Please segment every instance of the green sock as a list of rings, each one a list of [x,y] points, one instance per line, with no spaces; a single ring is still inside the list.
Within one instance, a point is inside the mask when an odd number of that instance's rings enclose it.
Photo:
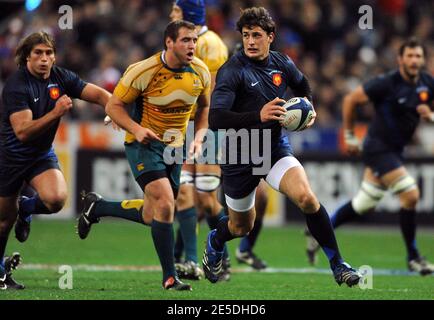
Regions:
[[[174,240],[173,223],[164,223],[153,220],[151,224],[152,236],[155,248],[159,257],[160,262],[163,272],[163,283],[171,276],[176,276],[176,273],[174,263]]]
[[[197,236],[196,232],[197,218],[196,211],[194,207],[192,207],[187,209],[175,212],[178,219],[184,245],[186,257],[186,261],[192,261],[196,263],[198,262],[197,253]]]
[[[94,213],[95,217],[104,217],[106,216],[117,217],[136,222],[142,224],[146,224],[143,220],[142,214],[143,200],[139,199],[133,199],[135,200],[113,201],[109,201],[103,200],[96,202],[95,207]]]

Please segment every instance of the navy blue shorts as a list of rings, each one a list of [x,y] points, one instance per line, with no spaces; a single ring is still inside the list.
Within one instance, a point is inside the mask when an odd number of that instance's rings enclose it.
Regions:
[[[22,187],[24,182],[28,183],[36,176],[50,169],[56,169],[60,170],[57,157],[54,152],[51,150],[38,158],[29,164],[19,165],[15,165],[11,162],[0,163],[0,197],[7,197],[17,195]]]
[[[250,165],[221,165],[222,173],[222,185],[224,194],[233,199],[240,199],[249,195],[258,185],[261,179],[265,179],[267,175],[253,175],[252,171],[253,167]],[[281,159],[288,156],[293,156],[290,148],[283,146],[274,149],[271,155],[271,165],[270,169]]]
[[[389,172],[403,166],[403,156],[402,152],[386,151],[384,152],[363,152],[362,156],[364,164],[368,167],[372,169],[373,172],[376,177],[380,177]]]

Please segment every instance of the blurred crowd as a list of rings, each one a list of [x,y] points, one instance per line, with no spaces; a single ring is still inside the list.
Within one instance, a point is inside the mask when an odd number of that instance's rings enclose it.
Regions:
[[[273,48],[289,55],[310,80],[314,93],[314,101],[318,116],[317,124],[324,127],[340,125],[341,120],[341,103],[343,95],[364,81],[378,74],[396,67],[397,50],[402,41],[410,35],[418,37],[428,49],[427,70],[434,75],[434,57],[432,53],[434,46],[434,0],[357,0],[353,1],[337,0],[207,0],[207,25],[221,36],[232,52],[240,42],[240,35],[234,28],[241,9],[251,6],[263,6],[269,9],[277,24],[277,36]],[[23,8],[4,18],[0,23],[0,91],[6,79],[15,69],[14,50],[21,38],[32,32],[43,29],[54,35],[57,45],[57,64],[75,71],[85,80],[99,85],[111,91],[128,65],[148,57],[162,48],[162,32],[169,21],[169,15],[173,2],[169,0],[121,0],[67,1],[73,10],[73,30],[60,30],[58,23],[61,16],[58,11],[64,1],[46,0],[34,12],[27,12]],[[100,107],[78,103],[69,119],[99,120],[105,117]],[[359,7],[369,4],[373,13],[373,29],[360,29],[359,22],[365,12],[359,13]],[[372,112],[372,108],[363,108],[359,117],[367,120]]]

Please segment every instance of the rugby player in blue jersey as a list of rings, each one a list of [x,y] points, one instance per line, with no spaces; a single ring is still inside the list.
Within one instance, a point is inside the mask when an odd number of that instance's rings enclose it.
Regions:
[[[416,181],[408,172],[403,163],[403,154],[404,148],[411,140],[421,118],[430,122],[434,122],[434,113],[429,109],[434,99],[434,78],[422,70],[425,58],[425,50],[421,43],[413,38],[403,43],[399,50],[398,61],[399,69],[378,76],[358,87],[352,92],[345,96],[343,102],[343,115],[344,139],[348,153],[353,155],[361,153],[365,167],[362,183],[360,189],[353,199],[346,203],[330,216],[334,228],[354,219],[365,213],[374,210],[388,190],[397,196],[400,202],[400,209],[399,213],[400,225],[407,251],[408,270],[418,272],[423,275],[433,273],[434,266],[421,256],[417,247],[416,238],[416,207],[420,197],[420,192]],[[373,103],[376,113],[370,124],[368,132],[362,146],[354,134],[355,112],[357,107],[369,102]],[[307,254],[311,263],[315,263],[315,252],[317,248],[315,241],[308,241]]]
[[[4,258],[5,249],[10,231],[15,222],[15,236],[22,243],[29,237],[31,216],[35,214],[51,214],[59,212],[64,205],[67,197],[67,186],[52,145],[60,120],[73,106],[72,99],[77,98],[98,104],[104,107],[110,97],[110,93],[99,87],[81,80],[75,73],[54,65],[56,49],[53,38],[45,32],[37,32],[28,36],[21,41],[16,51],[16,59],[19,69],[7,79],[2,94],[2,114],[0,133],[0,289],[24,289],[23,285],[16,283],[12,277],[11,272],[20,261],[19,253]],[[38,193],[32,197],[19,197],[24,181]]]
[[[263,141],[262,148],[268,143],[272,152],[262,152],[263,164],[270,163],[270,167],[260,174],[256,171],[260,166],[252,157],[246,165],[239,161],[235,164],[222,163],[223,187],[228,208],[229,216],[220,220],[216,228],[209,233],[202,263],[206,278],[214,283],[220,280],[222,273],[222,260],[224,244],[232,239],[245,236],[252,229],[255,218],[255,191],[261,179],[265,179],[268,184],[292,200],[305,214],[307,225],[311,233],[320,244],[328,258],[337,284],[346,283],[349,287],[359,283],[360,276],[358,272],[345,263],[340,254],[333,230],[327,213],[312,191],[302,165],[292,154],[287,138],[282,135],[282,129],[279,120],[286,110],[280,105],[286,101],[281,99],[289,87],[296,96],[308,97],[311,101],[311,90],[307,79],[297,68],[289,57],[269,49],[275,37],[275,24],[266,9],[254,7],[243,11],[237,23],[237,29],[242,35],[243,49],[227,61],[218,71],[215,88],[213,92],[209,119],[210,129],[242,129],[252,135],[255,128],[265,138],[269,132],[272,139]],[[236,151],[238,161],[243,155],[243,146],[237,144]],[[230,142],[226,152],[232,152]],[[314,117],[308,126],[313,124]],[[282,246],[282,255],[285,250]]]

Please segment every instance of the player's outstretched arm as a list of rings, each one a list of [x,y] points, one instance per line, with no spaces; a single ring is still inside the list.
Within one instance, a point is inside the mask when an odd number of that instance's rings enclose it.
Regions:
[[[33,119],[33,114],[31,110],[27,109],[10,114],[10,122],[16,136],[22,142],[28,142],[39,136],[43,133],[72,108],[72,99],[66,95],[63,95],[57,100],[54,108],[49,112],[40,118],[36,119]]]
[[[360,153],[361,149],[360,142],[354,134],[354,130],[356,115],[355,111],[357,106],[367,103],[369,99],[362,86],[358,86],[355,90],[346,95],[343,100],[343,120],[344,136],[344,140],[346,147],[348,153],[354,155]]]
[[[108,102],[109,99],[111,95],[109,92],[102,88],[93,84],[89,83],[83,88],[80,98],[83,100],[100,105],[104,108]]]

